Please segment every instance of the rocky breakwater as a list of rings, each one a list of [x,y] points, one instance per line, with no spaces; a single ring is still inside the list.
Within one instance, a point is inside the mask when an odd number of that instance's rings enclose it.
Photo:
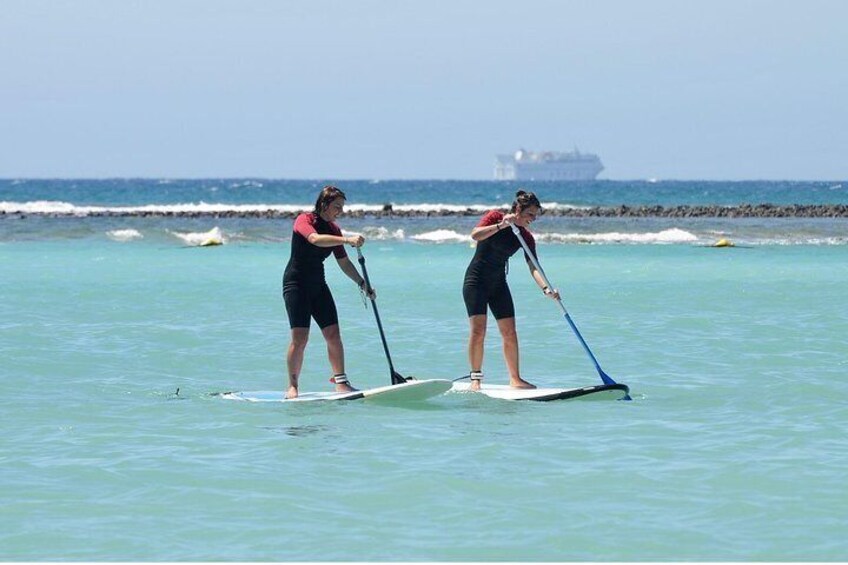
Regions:
[[[686,205],[665,207],[661,206],[634,206],[598,207],[550,210],[544,213],[558,216],[581,217],[664,217],[677,218],[700,217],[729,218],[788,218],[795,217],[818,218],[833,218],[848,217],[848,205],[843,204],[827,205],[804,205],[800,204],[784,205],[762,204],[744,204],[731,206],[703,205],[692,206]]]
[[[655,205],[570,208],[563,207],[546,209],[544,213],[550,216],[585,218],[641,218],[660,217],[679,218],[848,218],[848,204],[799,204],[785,205],[763,204],[743,204],[729,206],[709,205],[695,205],[663,206]],[[56,217],[78,216],[111,217],[144,217],[157,218],[168,217],[191,218],[295,218],[301,211],[268,209],[209,211],[132,210],[110,209],[89,211],[84,214],[59,212],[32,213],[8,212],[0,210],[0,218],[23,218],[29,215]],[[423,210],[407,209],[397,210],[390,204],[385,204],[380,209],[347,211],[346,216],[355,218],[428,217],[476,217],[482,215],[479,208]]]
[[[704,205],[693,206],[683,205],[666,207],[657,205],[649,206],[633,206],[623,205],[610,207],[558,208],[545,209],[544,214],[550,216],[585,218],[600,217],[617,218],[659,217],[678,218],[700,217],[729,218],[788,218],[795,217],[818,218],[848,218],[848,205],[841,204],[827,205],[803,205],[743,204],[732,206]],[[475,216],[481,215],[480,209],[418,211],[414,210],[393,210],[392,206],[387,204],[379,211],[358,211],[346,213],[348,216],[359,217],[377,216],[384,217],[396,216],[401,217]]]

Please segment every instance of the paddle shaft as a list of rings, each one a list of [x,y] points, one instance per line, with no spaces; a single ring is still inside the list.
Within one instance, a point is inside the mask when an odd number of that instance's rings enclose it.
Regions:
[[[557,297],[557,302],[562,310],[566,320],[593,363],[603,383],[609,385],[617,383],[603,371],[594,355],[589,348],[569,314],[561,299]],[[517,226],[510,224],[511,228],[535,268],[541,276],[545,285],[554,290],[544,271],[536,258],[527,245]]]
[[[390,370],[391,384],[400,384],[406,382],[406,379],[397,373],[394,368],[378,311],[376,300],[373,296],[373,289],[371,285],[370,280],[365,264],[365,259],[359,247],[357,247],[358,261],[360,264],[366,285],[366,293],[369,295],[372,305],[381,340]]]

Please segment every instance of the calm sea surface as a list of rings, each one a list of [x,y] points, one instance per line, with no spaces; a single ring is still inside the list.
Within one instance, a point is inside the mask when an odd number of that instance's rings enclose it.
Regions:
[[[222,400],[214,392],[282,388],[288,331],[279,283],[289,252],[291,219],[88,217],[85,207],[309,205],[322,183],[295,181],[5,181],[0,186],[0,341],[0,559],[16,561],[310,561],[486,561],[847,560],[848,376],[848,220],[575,219],[543,217],[536,224],[541,262],[606,373],[631,387],[632,402],[513,403],[457,394],[406,407],[375,406],[363,402],[291,405],[253,404]],[[476,218],[341,219],[342,228],[368,236],[364,249],[395,365],[402,374],[454,379],[466,373],[467,322],[461,295],[462,274],[473,252],[466,237]],[[846,203],[846,189],[835,183],[604,183],[532,186],[544,201],[562,205],[790,203]],[[513,260],[509,279],[516,303],[523,375],[541,386],[580,386],[601,382],[554,303],[541,297],[521,261]],[[359,388],[388,384],[388,371],[374,320],[353,284],[330,261],[327,275],[340,311],[348,374]],[[339,183],[353,205],[392,202],[424,207],[430,204],[506,204],[515,186],[493,183],[384,182]],[[314,329],[304,368],[302,390],[330,390],[329,368],[321,335]],[[497,333],[491,321],[484,364],[489,382],[507,382]],[[226,244],[214,248],[193,245],[216,228]],[[79,213],[59,218],[44,212],[67,206]],[[738,248],[710,248],[717,238],[731,238]]]

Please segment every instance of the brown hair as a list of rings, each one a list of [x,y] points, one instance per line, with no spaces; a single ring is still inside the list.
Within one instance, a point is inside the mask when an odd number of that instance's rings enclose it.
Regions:
[[[539,208],[541,213],[542,207],[537,197],[534,193],[525,191],[520,189],[517,192],[511,208],[511,213],[519,213],[531,206],[535,206]]]
[[[313,212],[317,215],[320,215],[330,204],[334,200],[340,197],[346,200],[345,194],[338,188],[331,185],[327,185],[322,189],[317,198],[315,203]]]

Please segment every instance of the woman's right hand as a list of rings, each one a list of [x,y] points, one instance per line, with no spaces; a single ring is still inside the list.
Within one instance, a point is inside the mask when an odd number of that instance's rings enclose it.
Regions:
[[[347,238],[347,243],[353,247],[360,247],[365,244],[365,239],[360,233],[359,235],[351,236]]]
[[[509,214],[504,215],[503,220],[502,218],[501,224],[503,224],[505,228],[510,226],[514,224],[517,216],[513,213],[509,213]]]

